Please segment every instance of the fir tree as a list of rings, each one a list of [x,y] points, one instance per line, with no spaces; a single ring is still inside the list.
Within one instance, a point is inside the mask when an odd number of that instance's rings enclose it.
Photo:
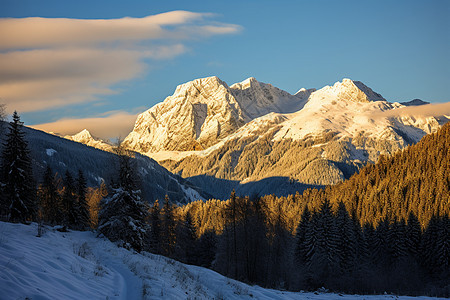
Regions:
[[[44,176],[43,181],[39,188],[38,192],[41,208],[42,206],[43,217],[44,221],[49,223],[53,225],[59,224],[63,221],[62,216],[61,198],[59,194],[56,179],[56,174],[54,174],[50,166],[47,166]]]
[[[86,193],[87,187],[86,180],[82,171],[83,170],[78,170],[78,176],[76,182],[77,209],[78,216],[77,217],[77,224],[79,229],[85,229],[89,227],[91,222],[89,210],[89,206],[87,202]]]
[[[195,227],[190,213],[187,212],[184,219],[178,223],[177,229],[176,246],[176,258],[179,260],[188,264],[193,264],[197,262],[196,255],[197,257],[196,248],[197,236]]]
[[[210,230],[204,233],[198,240],[198,245],[197,249],[198,251],[197,264],[200,266],[210,268],[215,257],[217,250],[217,235],[214,231]]]
[[[306,239],[307,243],[311,243],[307,253],[307,267],[310,275],[309,282],[311,288],[317,288],[325,285],[335,276],[338,269],[339,262],[338,243],[338,233],[337,233],[335,220],[331,211],[331,208],[328,200],[325,200],[322,205],[319,212],[315,214],[312,219],[310,232]]]
[[[68,227],[73,228],[75,227],[77,222],[77,218],[79,214],[76,196],[75,191],[75,187],[73,178],[68,169],[65,174],[64,181],[63,180],[64,186],[64,190],[62,198],[63,224]]]
[[[350,217],[343,202],[340,201],[336,218],[336,225],[338,236],[338,252],[340,264],[340,273],[344,275],[351,275],[355,271],[357,264],[357,259],[358,241],[353,222]]]
[[[311,215],[307,206],[305,204],[305,207],[299,223],[296,230],[295,244],[294,253],[295,262],[296,262],[298,266],[303,267],[306,261],[306,244],[305,246],[306,238],[306,234],[309,229]],[[300,272],[304,271],[300,269]]]
[[[147,233],[148,204],[140,199],[140,190],[136,189],[135,172],[129,153],[118,152],[122,154],[118,156],[120,169],[118,171],[118,182],[117,186],[112,188],[110,193],[107,198],[103,199],[101,203],[101,210],[99,216],[99,223],[98,230],[112,241],[128,249],[132,248],[139,252],[143,250],[145,237]]]
[[[162,254],[169,257],[173,256],[174,252],[176,237],[176,225],[174,213],[173,211],[174,209],[170,201],[168,196],[166,194],[163,207],[161,213],[162,220],[161,225],[161,246]]]
[[[32,220],[36,215],[37,210],[36,199],[36,194],[32,172],[31,160],[25,135],[22,128],[23,125],[16,111],[13,115],[13,120],[9,125],[9,131],[6,136],[6,140],[2,154],[1,160],[0,189],[1,187],[0,204],[0,213],[6,216],[9,221],[16,222],[23,222]]]
[[[159,202],[160,201],[156,200],[153,205],[150,211],[149,224],[150,222],[150,228],[148,236],[148,244],[147,248],[148,248],[150,252],[157,254],[161,254],[161,220]]]
[[[420,251],[421,237],[421,227],[419,222],[416,216],[411,212],[409,213],[406,229],[406,239],[405,241],[406,245],[406,249],[409,255],[416,260],[418,259],[418,255]]]

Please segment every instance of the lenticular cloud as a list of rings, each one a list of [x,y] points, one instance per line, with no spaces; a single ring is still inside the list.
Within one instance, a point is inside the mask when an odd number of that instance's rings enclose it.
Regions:
[[[212,14],[183,11],[173,11],[141,18],[96,19],[42,18],[38,17],[22,18],[0,18],[0,96],[10,109],[16,109],[22,112],[42,110],[97,100],[97,96],[115,93],[113,86],[118,83],[138,77],[146,70],[151,60],[169,59],[185,53],[188,40],[206,38],[213,35],[232,34],[241,30],[238,25],[220,23],[212,21]]]

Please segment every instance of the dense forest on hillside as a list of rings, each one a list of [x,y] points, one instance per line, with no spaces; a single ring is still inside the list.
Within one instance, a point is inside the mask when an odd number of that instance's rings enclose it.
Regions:
[[[434,215],[441,216],[450,215],[450,122],[437,132],[426,136],[417,144],[406,148],[389,157],[381,156],[377,164],[369,164],[348,180],[341,184],[320,189],[308,189],[302,194],[297,194],[284,197],[265,196],[261,199],[269,211],[280,210],[284,216],[287,229],[293,234],[306,206],[310,211],[317,211],[326,198],[335,212],[340,202],[344,203],[347,210],[359,220],[361,225],[368,224],[376,227],[382,220],[397,221],[406,220],[411,212],[415,215],[424,229]],[[216,200],[212,200],[205,202],[199,201],[190,203],[180,208],[183,212],[188,210],[199,222],[200,234],[210,229],[220,233],[225,223],[222,212],[227,203]]]

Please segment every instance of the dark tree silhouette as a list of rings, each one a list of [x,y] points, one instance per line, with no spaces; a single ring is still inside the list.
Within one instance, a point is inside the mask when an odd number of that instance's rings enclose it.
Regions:
[[[32,172],[31,160],[25,135],[22,129],[23,124],[17,112],[14,112],[12,121],[9,125],[9,131],[6,135],[6,141],[3,150],[1,160],[1,172],[0,177],[1,187],[0,206],[1,214],[6,216],[7,220],[15,222],[23,222],[32,220],[36,215],[37,210],[36,199],[36,192]]]

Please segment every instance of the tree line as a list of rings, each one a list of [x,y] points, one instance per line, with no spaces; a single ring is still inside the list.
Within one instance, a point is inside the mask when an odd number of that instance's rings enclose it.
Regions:
[[[22,128],[23,124],[15,111],[6,134],[1,157],[0,192],[0,215],[3,220],[15,222],[26,222],[35,221],[52,225],[62,225],[66,228],[82,230],[90,228],[92,224],[91,211],[94,207],[88,204],[88,199],[95,199],[95,189],[88,189],[83,171],[79,170],[76,178],[67,170],[63,177],[53,171],[48,165],[41,180],[35,180],[33,175],[32,164],[27,142]]]

